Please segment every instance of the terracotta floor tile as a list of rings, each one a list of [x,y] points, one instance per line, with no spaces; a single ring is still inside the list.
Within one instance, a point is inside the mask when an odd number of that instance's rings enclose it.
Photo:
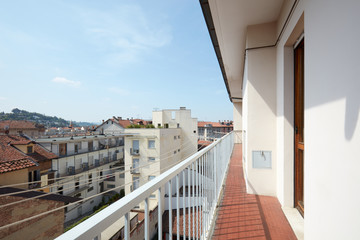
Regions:
[[[219,207],[216,223],[212,238],[213,240],[224,239],[296,239],[295,235],[283,213],[279,202],[275,197],[247,194],[246,191],[245,181],[243,176],[241,144],[235,144],[230,163],[229,170],[225,184],[224,195]]]

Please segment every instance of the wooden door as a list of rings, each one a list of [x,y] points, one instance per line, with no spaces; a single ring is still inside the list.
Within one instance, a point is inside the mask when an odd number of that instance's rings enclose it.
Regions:
[[[294,148],[295,156],[295,207],[299,210],[302,215],[304,214],[304,40],[302,40],[294,50],[294,65],[295,63],[294,70],[295,75],[294,77],[295,81],[294,88],[294,100],[295,105],[294,108],[295,144]]]

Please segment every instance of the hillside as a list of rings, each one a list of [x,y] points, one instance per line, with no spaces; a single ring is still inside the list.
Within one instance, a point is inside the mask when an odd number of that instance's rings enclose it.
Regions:
[[[25,120],[35,122],[43,125],[46,127],[63,127],[68,126],[70,125],[70,121],[54,116],[54,117],[44,115],[39,113],[22,110],[16,108],[14,109],[13,109],[11,113],[8,113],[0,112],[0,121],[7,120]],[[95,125],[94,123],[82,122],[78,122],[72,121],[72,123],[74,127],[85,126]]]

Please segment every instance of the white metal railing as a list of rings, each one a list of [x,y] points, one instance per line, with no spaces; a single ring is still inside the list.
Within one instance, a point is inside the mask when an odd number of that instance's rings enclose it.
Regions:
[[[180,239],[180,210],[183,215],[183,234],[193,239],[208,239],[214,217],[216,206],[219,199],[234,145],[234,133],[232,132],[202,150],[196,153],[119,200],[85,221],[58,237],[57,240],[80,239],[101,239],[101,233],[117,221],[124,216],[124,239],[130,239],[130,211],[142,202],[145,202],[144,240],[151,239],[151,233],[149,227],[149,198],[154,192],[158,191],[158,216],[157,221],[158,225],[158,238],[161,240],[163,235],[163,229],[162,217],[164,209],[164,200],[170,201],[168,206],[172,206],[172,190],[175,189],[176,193],[176,220],[177,239]],[[170,207],[169,212],[169,233],[172,234],[172,212]],[[182,197],[182,206],[187,206],[187,208],[180,208],[180,194],[179,189],[183,186]],[[168,189],[167,194],[167,198],[164,198],[165,189]],[[189,225],[188,229],[185,225]]]

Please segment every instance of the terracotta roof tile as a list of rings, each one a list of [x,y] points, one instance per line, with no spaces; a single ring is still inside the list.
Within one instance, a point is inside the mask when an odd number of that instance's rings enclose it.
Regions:
[[[233,123],[231,122],[229,122],[229,125],[227,125],[227,121],[226,123],[225,121],[223,125],[221,122],[211,122],[203,121],[199,121],[198,123],[198,127],[205,127],[205,125],[207,125],[211,124],[213,128],[214,127],[233,127]]]
[[[59,157],[55,154],[47,150],[41,146],[37,144],[35,145],[34,146],[34,153],[30,154],[27,155],[31,156],[34,160],[39,161],[44,161],[52,159],[55,159]]]
[[[35,143],[23,136],[7,135],[0,135],[0,173],[4,173],[21,169],[27,168],[32,166],[36,166],[39,161],[50,160],[58,157],[56,155],[48,151],[38,144],[34,144],[34,153],[28,154],[23,153],[19,149],[14,146],[17,145],[21,145],[26,143]]]
[[[139,125],[145,125],[150,124],[150,121],[148,121],[141,119],[131,119],[127,120],[121,119],[122,120],[118,120],[119,125],[120,125],[124,128],[126,128],[132,124]]]
[[[34,122],[23,120],[7,120],[5,121],[0,121],[0,130],[3,131],[5,126],[9,126],[10,129],[37,129],[36,125]]]
[[[208,146],[209,145],[213,143],[214,142],[202,140],[198,140],[198,145]]]

